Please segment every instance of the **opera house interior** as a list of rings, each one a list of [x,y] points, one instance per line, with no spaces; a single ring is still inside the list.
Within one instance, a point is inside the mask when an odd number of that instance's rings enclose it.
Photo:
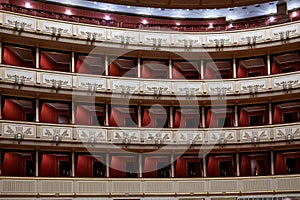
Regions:
[[[158,1],[142,0],[0,0],[0,200],[48,200],[52,199],[73,200],[99,200],[122,199],[147,200],[288,200],[300,199],[300,0],[162,0]]]

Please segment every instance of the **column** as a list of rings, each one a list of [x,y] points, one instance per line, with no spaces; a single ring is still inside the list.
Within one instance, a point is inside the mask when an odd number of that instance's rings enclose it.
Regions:
[[[169,60],[169,79],[172,79],[172,61],[170,57]]]
[[[139,104],[138,109],[138,127],[141,127],[141,118],[142,120],[141,113],[141,107]]]
[[[142,77],[141,76],[141,62],[140,64],[141,60],[139,54],[138,57],[138,62],[137,60],[138,64],[137,62],[138,72],[138,78]]]
[[[237,105],[235,105],[234,110],[234,115],[235,113],[234,118],[234,126],[237,127],[238,127],[238,110]]]
[[[139,176],[141,179],[143,170],[142,167],[142,155],[143,154],[139,153]]]
[[[2,150],[0,146],[0,174],[2,174],[2,167],[1,169],[2,165],[2,161],[1,163],[2,158],[1,154],[2,156]],[[0,44],[1,44],[1,43],[0,42]]]
[[[72,50],[71,61],[71,72],[74,73],[75,73],[75,54],[74,50]]]
[[[271,175],[274,175],[274,152],[275,151],[271,150]]]
[[[40,63],[40,51],[39,53],[40,50],[38,46],[36,48],[36,68],[39,69]]]
[[[72,106],[71,110],[72,108],[71,113],[72,115],[71,120],[71,124],[75,124],[75,104],[72,100]]]
[[[109,64],[108,60],[108,56],[109,55],[105,54],[105,75],[108,76],[108,73],[109,69],[108,68]]]
[[[40,101],[39,98],[36,98],[36,104],[35,113],[36,111],[35,116],[36,114],[35,118],[37,118],[35,120],[38,124],[39,120],[39,105]]]
[[[203,177],[206,177],[206,155],[203,155]]]
[[[170,106],[170,128],[173,128],[173,106]]]
[[[240,167],[239,156],[239,152],[237,152],[236,155],[236,163],[237,169],[236,170],[237,176],[240,176]]]
[[[74,177],[75,177],[75,154],[73,150],[72,153],[72,169],[71,176]]]
[[[35,176],[38,177],[39,175],[39,164],[38,166],[39,160],[39,153],[37,149],[36,148],[35,157]]]
[[[202,107],[201,116],[202,114],[202,127],[205,128],[205,109],[206,108]]]
[[[171,157],[171,178],[174,178],[174,155],[172,152]]]
[[[273,121],[272,110],[272,103],[270,102],[268,106],[269,114],[269,124],[270,124],[274,123],[271,121]]]
[[[109,112],[108,114],[109,110],[109,106],[110,105],[106,104],[105,113],[105,126],[109,126]]]
[[[204,62],[202,59],[200,62],[200,74],[201,72],[200,76],[201,74],[201,79],[204,79]]]
[[[2,57],[3,51],[2,46],[2,42],[0,42],[0,62],[2,65],[2,59],[3,55]]]
[[[2,106],[0,106],[0,119],[2,119]],[[0,105],[2,105],[2,96],[0,94]]]
[[[271,73],[271,64],[270,55],[268,51],[267,58],[267,74],[270,75]]]
[[[106,153],[106,177],[109,177],[109,155],[110,154]]]
[[[237,68],[236,63],[236,57],[234,54],[233,63],[233,78],[236,78],[237,72],[236,66]]]

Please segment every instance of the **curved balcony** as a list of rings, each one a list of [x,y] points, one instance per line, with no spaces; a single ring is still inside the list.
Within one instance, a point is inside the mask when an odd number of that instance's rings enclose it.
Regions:
[[[17,143],[28,144],[38,144],[38,142],[46,142],[64,146],[81,146],[81,142],[89,146],[106,148],[110,144],[116,144],[115,149],[118,145],[134,149],[140,148],[139,145],[143,145],[143,148],[152,148],[156,149],[157,146],[167,146],[168,149],[177,148],[181,148],[185,149],[191,146],[197,149],[204,145],[213,146],[218,144],[221,149],[226,144],[230,148],[237,144],[246,144],[246,147],[253,145],[267,146],[272,145],[277,142],[285,145],[290,143],[297,144],[300,137],[300,124],[298,123],[249,127],[215,128],[205,128],[191,129],[182,128],[178,129],[172,128],[166,128],[162,129],[156,128],[139,128],[109,127],[103,126],[101,127],[77,125],[47,124],[43,123],[21,122],[1,120],[0,124],[2,135],[1,133],[2,144],[13,144]]]
[[[289,94],[296,94],[300,86],[300,72],[294,72],[272,75],[246,78],[213,80],[187,80],[165,79],[158,80],[156,79],[134,78],[118,77],[102,76],[52,71],[37,69],[17,67],[5,65],[1,65],[1,82],[10,84],[9,88],[25,90],[31,90],[27,87],[36,87],[33,89],[42,92],[60,93],[58,91],[63,90],[65,95],[69,95],[90,96],[97,96],[101,93],[107,93],[107,95],[120,95],[130,96],[130,98],[145,98],[156,99],[160,98],[166,100],[196,100],[201,97],[201,100],[215,100],[227,98],[227,100],[242,99],[247,99],[255,95],[256,98],[261,96],[272,96],[276,93],[280,95]]]
[[[112,197],[118,197],[122,196],[129,197],[168,197],[172,196],[172,200],[182,197],[186,197],[193,198],[200,197],[204,198],[208,196],[231,197],[251,194],[252,196],[259,195],[259,197],[263,196],[283,195],[297,193],[300,189],[299,184],[300,179],[299,175],[291,175],[289,176],[275,176],[248,178],[243,177],[235,178],[212,178],[190,179],[146,179],[142,178],[136,179],[105,179],[63,178],[27,178],[5,177],[0,177],[1,192],[0,196],[7,197],[40,197],[55,196],[56,198],[63,197],[84,197],[87,195],[97,197],[109,196]]]
[[[28,16],[4,11],[0,11],[2,26],[2,34],[7,34],[8,29],[12,35],[17,34],[28,37],[34,38],[38,38],[56,41],[62,41],[70,43],[89,44],[110,48],[122,48],[130,50],[143,48],[145,50],[157,50],[175,52],[201,52],[205,49],[207,51],[233,51],[237,49],[241,50],[250,49],[256,47],[278,45],[290,41],[296,42],[299,41],[299,22],[294,22],[271,26],[264,28],[260,28],[236,31],[222,32],[198,33],[184,33],[160,31],[122,29],[110,27],[101,27],[90,25],[85,25],[69,22],[65,22],[58,20],[47,19],[33,16]]]

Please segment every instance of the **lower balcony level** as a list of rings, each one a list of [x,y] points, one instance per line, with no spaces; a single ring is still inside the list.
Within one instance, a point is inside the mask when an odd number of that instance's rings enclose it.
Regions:
[[[141,199],[145,198],[150,199],[164,199],[165,196],[169,199],[201,199],[226,198],[230,197],[235,198],[241,198],[249,195],[262,197],[266,196],[270,197],[279,196],[298,196],[300,189],[300,175],[290,175],[288,176],[272,176],[249,178],[242,177],[236,178],[216,178],[194,179],[123,179],[119,179],[67,178],[38,178],[0,177],[0,198],[7,197],[4,199],[15,198],[25,199],[26,197],[31,199],[36,198],[43,198],[52,197],[58,198],[69,197],[67,199],[87,197],[94,197],[98,199],[122,198],[131,199]]]

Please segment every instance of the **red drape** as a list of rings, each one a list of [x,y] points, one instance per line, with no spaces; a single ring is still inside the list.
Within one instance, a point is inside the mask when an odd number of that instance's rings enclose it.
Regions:
[[[25,61],[18,56],[17,56],[13,53],[7,48],[4,48],[3,55],[3,63],[9,65],[17,66],[28,67],[34,67],[35,59],[32,54],[31,60]],[[34,51],[30,50],[32,53],[33,55],[33,52]],[[21,54],[20,56],[22,56]]]
[[[23,113],[22,108],[18,105],[8,99],[5,99],[4,104],[3,110],[2,111],[2,115],[3,119],[7,120],[24,121],[25,119],[25,113]]]
[[[2,167],[2,175],[9,176],[25,176],[26,172],[26,161],[28,160],[32,160],[32,157],[30,156],[21,156],[20,154],[16,153],[14,153],[6,152],[4,155]]]
[[[79,155],[77,160],[76,171],[76,177],[93,177],[93,163],[96,162],[100,162],[102,161],[102,157],[101,156],[95,157],[84,155]]]
[[[69,163],[69,159],[68,156],[60,156],[49,154],[43,154],[42,157],[39,173],[39,176],[44,177],[58,177],[59,175],[59,162],[62,161],[68,161]]]
[[[58,114],[56,109],[52,107],[51,107],[45,103],[43,103],[42,106],[40,114],[40,122],[45,123],[58,123]]]
[[[167,156],[163,157],[156,157],[146,156],[144,160],[143,177],[149,178],[153,178],[157,177],[158,164],[161,163],[166,163],[166,167],[168,162],[169,164],[169,158]]]
[[[210,177],[216,177],[220,176],[219,169],[219,164],[217,159],[213,156],[209,156],[207,168],[207,176]]]
[[[187,173],[188,167],[188,163],[195,163],[200,167],[196,167],[196,174],[200,175],[201,173],[201,163],[199,158],[191,158],[179,157],[176,162],[175,175],[176,178],[183,178],[188,177],[188,171]]]
[[[76,109],[76,124],[85,125],[91,125],[92,123],[91,114],[94,114],[92,113],[80,106],[77,106]]]
[[[129,169],[133,171],[130,172],[137,173],[138,166],[136,157],[132,156],[113,156],[111,157],[110,170],[110,177],[115,178],[126,177],[126,171],[127,173],[126,165],[128,162],[135,163],[134,168],[135,169]]]

